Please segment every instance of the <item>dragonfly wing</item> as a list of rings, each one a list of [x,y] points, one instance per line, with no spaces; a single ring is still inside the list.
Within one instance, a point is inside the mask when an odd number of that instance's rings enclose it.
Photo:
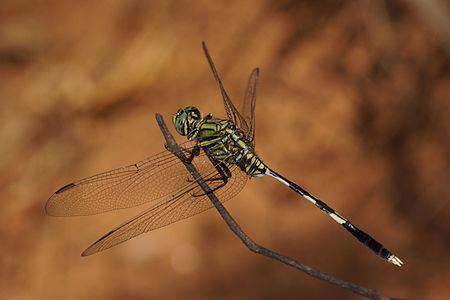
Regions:
[[[231,120],[246,134],[249,130],[249,125],[239,112],[235,107],[229,97],[225,89],[215,66],[210,55],[206,43],[202,42],[203,49],[215,79],[218,85],[221,92],[224,104],[225,109],[229,120]]]
[[[130,220],[116,228],[102,237],[86,249],[82,254],[84,256],[90,255],[104,250],[126,241],[141,234],[170,224],[190,217],[213,207],[212,203],[196,181],[194,181],[176,194],[157,205],[147,210]],[[228,179],[228,183],[214,192],[222,203],[232,198],[240,192],[244,186],[247,180],[247,175],[243,172],[235,165],[230,165],[229,168],[233,175]],[[211,190],[218,187],[223,181],[211,180],[218,176],[218,172],[211,172],[208,177],[202,179],[207,183]]]
[[[243,115],[246,122],[249,127],[248,131],[246,135],[249,140],[253,142],[255,135],[255,118],[256,96],[256,87],[259,77],[259,68],[255,68],[251,73],[248,82],[242,110]]]
[[[46,212],[51,215],[58,216],[67,216],[88,215],[100,213],[112,210],[132,207],[156,200],[161,198],[180,189],[187,184],[188,179],[191,178],[184,165],[177,157],[168,151],[165,151],[132,165],[120,168],[89,177],[67,185],[55,192],[48,200],[46,206]],[[194,146],[194,142],[189,142],[182,144],[188,152]],[[202,156],[207,155],[202,152]]]

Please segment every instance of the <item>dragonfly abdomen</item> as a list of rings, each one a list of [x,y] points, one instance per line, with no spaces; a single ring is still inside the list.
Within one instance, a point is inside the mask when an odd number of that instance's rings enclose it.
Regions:
[[[251,176],[256,177],[258,177],[263,176],[266,172],[267,168],[260,158],[254,153],[247,153],[241,160],[238,164],[244,172]]]
[[[235,145],[235,150],[237,154],[235,158],[236,163],[244,172],[250,176],[258,177],[264,175],[267,168],[260,158],[257,155],[254,150],[252,142],[248,140],[241,130],[237,128],[231,128],[227,130],[229,135],[231,139]]]

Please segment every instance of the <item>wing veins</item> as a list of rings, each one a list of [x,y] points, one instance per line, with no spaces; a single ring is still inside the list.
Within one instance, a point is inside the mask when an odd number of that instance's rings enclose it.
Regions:
[[[203,49],[211,69],[216,82],[218,85],[222,95],[223,101],[228,118],[228,119],[233,121],[235,125],[236,125],[242,130],[247,133],[249,129],[249,127],[245,120],[238,111],[233,104],[229,96],[226,91],[215,66],[205,42],[202,42]]]
[[[117,227],[99,239],[85,250],[82,255],[89,255],[107,249],[123,242],[143,233],[165,226],[201,212],[211,207],[196,209],[200,205],[205,205],[205,200],[209,201],[205,195],[198,198],[193,198],[191,192],[197,189],[202,190],[198,183],[200,179],[206,180],[213,177],[218,174],[214,164],[214,170],[205,177],[201,176],[185,186],[182,189],[158,204],[149,208],[145,211]],[[231,191],[233,194],[233,186],[236,182],[236,187],[240,182],[235,177],[233,181],[226,185],[219,190],[224,192]],[[160,225],[156,222],[163,220],[171,213],[175,215],[165,224]],[[232,172],[236,171],[241,172],[235,164],[228,164]],[[183,211],[177,209],[187,204]],[[223,201],[229,200],[226,198],[220,200]],[[191,205],[186,201],[192,201]],[[244,181],[241,187],[242,188],[246,181]],[[126,237],[122,241],[121,237]]]
[[[159,185],[163,184],[156,178],[157,172],[152,173],[160,168],[163,171],[167,169],[172,170],[181,168],[179,160],[170,152],[162,152],[135,164],[119,168],[88,177],[67,185],[60,189],[49,198],[46,205],[46,210],[48,214],[64,216],[93,214],[118,209],[130,207],[161,198],[170,193],[172,191],[165,191],[167,187],[157,190],[149,191],[158,196],[148,200],[139,195],[133,195],[129,196],[134,200],[129,203],[123,201],[124,194],[121,194],[113,196],[113,193],[122,191],[123,189],[129,191],[138,188],[143,188],[144,181],[154,181]],[[181,149],[183,153],[188,152],[194,145],[193,141],[181,144],[189,147]],[[93,197],[102,201],[99,207],[94,205]],[[186,172],[177,176],[183,176]]]

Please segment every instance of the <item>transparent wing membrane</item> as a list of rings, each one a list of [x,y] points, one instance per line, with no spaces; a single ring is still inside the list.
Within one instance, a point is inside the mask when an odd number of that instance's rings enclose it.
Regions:
[[[48,214],[56,216],[68,216],[91,215],[113,210],[132,207],[157,200],[176,192],[185,186],[187,179],[192,179],[182,162],[173,154],[167,150],[135,164],[98,174],[67,185],[59,190],[51,196],[46,205],[46,210]],[[203,151],[192,162],[205,173],[214,169]],[[182,144],[187,154],[194,145],[193,141]]]
[[[207,210],[213,206],[205,193],[198,184],[199,178],[194,178],[187,170],[183,162],[170,152],[165,151],[135,164],[95,175],[67,185],[60,189],[50,197],[46,205],[47,213],[57,216],[71,216],[95,214],[117,209],[127,208],[147,203],[152,203],[148,209],[105,235],[83,252],[83,255],[90,255],[121,243],[143,233],[165,226]],[[232,176],[224,180],[205,152],[201,150],[199,155],[195,156],[192,163],[198,171],[202,179],[223,203],[241,192],[247,180],[247,176],[237,165],[220,162],[227,166]],[[188,157],[195,143],[187,142],[180,146],[186,147],[181,151]]]
[[[229,120],[232,120],[234,124],[242,130],[246,134],[249,132],[250,128],[245,119],[234,106],[224,87],[216,68],[207,48],[206,43],[202,42],[203,49],[206,56],[214,77],[216,82],[218,85],[221,92],[225,109]]]
[[[87,256],[104,250],[126,241],[136,236],[190,217],[213,207],[213,205],[199,185],[195,181],[191,181],[175,194],[165,198],[156,205],[143,212],[105,235],[85,250],[82,255]],[[232,198],[240,192],[244,186],[247,180],[247,175],[243,172],[235,165],[231,165],[230,170],[233,176],[228,179],[228,183],[214,192],[222,203]],[[212,191],[224,182],[216,179],[218,175],[216,171],[212,171],[207,175],[203,175],[202,177]],[[200,173],[205,173],[205,170],[198,169]]]
[[[259,77],[259,68],[255,68],[250,75],[247,86],[246,93],[244,99],[242,112],[246,122],[249,127],[248,131],[246,135],[249,140],[250,141],[254,142],[255,132],[255,118],[256,96],[256,87]]]

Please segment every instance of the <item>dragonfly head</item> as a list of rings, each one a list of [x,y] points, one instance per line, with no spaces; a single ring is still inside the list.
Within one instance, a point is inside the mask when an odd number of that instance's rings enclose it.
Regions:
[[[185,136],[190,134],[195,127],[199,120],[201,120],[201,116],[200,112],[197,108],[192,106],[190,106],[183,108],[179,109],[175,115],[174,115],[172,120],[176,130],[180,135]]]

